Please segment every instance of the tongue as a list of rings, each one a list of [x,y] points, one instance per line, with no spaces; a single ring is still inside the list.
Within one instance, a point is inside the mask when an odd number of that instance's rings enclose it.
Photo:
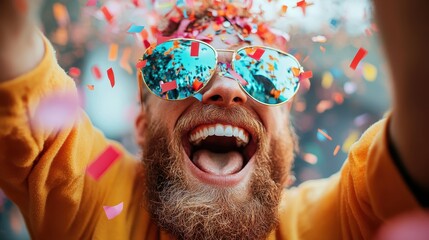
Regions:
[[[193,155],[193,163],[199,168],[203,171],[211,174],[218,175],[227,175],[236,173],[240,171],[243,166],[243,158],[241,154],[237,151],[233,151],[225,153],[216,153],[203,149],[196,151]]]

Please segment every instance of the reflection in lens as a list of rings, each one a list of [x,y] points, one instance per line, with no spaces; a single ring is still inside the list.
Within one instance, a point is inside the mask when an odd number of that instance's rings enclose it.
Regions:
[[[173,40],[165,42],[155,47],[152,52],[147,51],[142,59],[147,60],[146,66],[142,70],[144,80],[149,89],[156,95],[163,98],[173,100],[179,100],[191,96],[203,87],[209,80],[215,68],[216,62],[216,53],[211,47],[204,43],[199,42],[193,46],[197,48],[197,56],[191,56],[191,44],[196,41],[180,39],[182,40]]]
[[[267,48],[258,48],[265,50],[259,59],[253,55],[256,51],[257,47],[249,47],[241,49],[237,53],[238,55],[233,63],[234,70],[244,78],[249,83],[243,87],[248,94],[256,100],[266,104],[276,104],[288,101],[297,92],[299,85],[299,77],[295,75],[293,69],[299,69],[300,67],[299,63],[292,57],[286,54]]]

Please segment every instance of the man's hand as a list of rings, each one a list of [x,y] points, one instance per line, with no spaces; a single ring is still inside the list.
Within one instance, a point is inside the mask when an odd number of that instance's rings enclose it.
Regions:
[[[425,0],[406,1],[402,0],[374,0],[376,14],[392,75],[393,91],[393,114],[390,129],[392,140],[399,154],[400,159],[410,176],[423,194],[429,195],[429,179],[428,175],[429,165],[429,76],[429,23],[429,2]]]
[[[44,53],[44,47],[42,39],[37,29],[38,17],[38,8],[41,4],[43,0],[2,0],[0,3],[0,83],[14,78],[27,72],[36,67],[42,58]]]

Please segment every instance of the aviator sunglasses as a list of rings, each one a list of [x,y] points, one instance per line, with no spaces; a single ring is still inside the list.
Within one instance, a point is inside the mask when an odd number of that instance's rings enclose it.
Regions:
[[[145,52],[141,61],[145,62],[145,66],[140,68],[143,82],[152,94],[167,100],[182,100],[194,96],[206,86],[215,74],[218,63],[218,52],[233,52],[231,65],[226,68],[237,81],[244,92],[257,102],[267,105],[275,105],[285,103],[294,96],[299,87],[299,76],[303,72],[303,68],[295,57],[280,50],[264,46],[245,46],[236,50],[224,49],[216,49],[209,44],[199,40],[182,38],[175,38],[164,42],[154,47],[149,47]]]

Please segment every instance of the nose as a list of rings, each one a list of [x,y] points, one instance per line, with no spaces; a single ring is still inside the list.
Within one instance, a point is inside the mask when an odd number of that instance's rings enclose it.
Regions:
[[[237,105],[244,105],[247,101],[247,96],[241,88],[236,80],[231,79],[223,76],[214,76],[207,87],[206,86],[207,90],[203,93],[202,100],[203,104],[214,104],[219,106],[226,107]]]

